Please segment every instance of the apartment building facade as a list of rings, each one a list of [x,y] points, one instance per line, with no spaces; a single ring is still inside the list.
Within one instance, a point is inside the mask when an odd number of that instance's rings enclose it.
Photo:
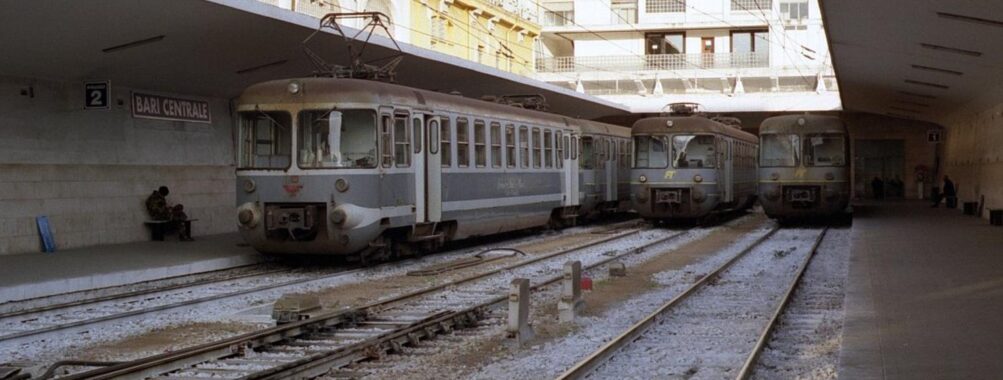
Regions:
[[[668,103],[693,100],[713,111],[816,111],[839,109],[839,96],[817,0],[544,0],[540,3],[543,32],[537,48],[536,78],[629,105],[634,112],[657,112]]]

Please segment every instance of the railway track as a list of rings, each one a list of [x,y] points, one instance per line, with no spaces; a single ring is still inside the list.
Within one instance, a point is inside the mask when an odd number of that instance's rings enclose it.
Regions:
[[[69,376],[68,379],[152,378],[206,378],[221,377],[254,379],[305,378],[323,375],[331,369],[401,350],[424,339],[432,338],[439,334],[471,326],[489,311],[506,303],[508,281],[513,277],[530,277],[537,288],[559,281],[563,276],[563,264],[567,259],[582,260],[586,267],[593,268],[617,259],[675,239],[686,232],[677,232],[628,230],[609,235],[598,240],[571,247],[444,284],[430,287],[359,307],[313,316],[309,319],[207,344]]]
[[[657,378],[674,377],[727,378],[746,379],[775,324],[828,229],[811,232],[773,229],[652,313],[560,375],[558,379],[603,378]]]

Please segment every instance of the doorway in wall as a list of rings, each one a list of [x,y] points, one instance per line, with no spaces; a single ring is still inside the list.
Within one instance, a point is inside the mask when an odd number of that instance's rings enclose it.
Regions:
[[[854,195],[859,198],[875,199],[878,195],[884,198],[904,198],[905,175],[904,140],[866,140],[856,139],[854,143]],[[880,194],[875,194],[875,188],[873,182],[875,178],[879,178],[883,185],[880,190]]]

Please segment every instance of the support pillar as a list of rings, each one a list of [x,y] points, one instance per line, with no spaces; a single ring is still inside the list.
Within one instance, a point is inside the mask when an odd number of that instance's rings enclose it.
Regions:
[[[584,307],[584,301],[582,297],[581,282],[581,261],[570,261],[564,264],[564,273],[562,281],[562,285],[561,296],[558,307],[559,313],[559,320],[563,323],[572,322]]]
[[[508,324],[507,329],[508,337],[516,339],[516,344],[520,346],[534,337],[534,333],[529,323],[529,308],[530,306],[529,279],[521,278],[516,278],[511,281],[510,286],[508,312]]]

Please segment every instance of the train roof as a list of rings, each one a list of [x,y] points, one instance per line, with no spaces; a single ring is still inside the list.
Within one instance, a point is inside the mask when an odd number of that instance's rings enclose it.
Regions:
[[[631,130],[630,128],[588,120],[577,120],[579,126],[583,134],[594,134],[603,135],[626,138],[630,138],[631,134]]]
[[[249,86],[238,99],[238,104],[298,104],[307,103],[318,104],[343,102],[404,105],[419,110],[436,111],[446,109],[450,111],[516,121],[525,121],[529,118],[556,126],[566,126],[573,125],[583,128],[588,124],[589,128],[615,130],[622,127],[610,124],[571,118],[559,115],[450,94],[419,89],[389,83],[367,80],[339,78],[312,77],[308,78],[293,78],[263,82]],[[291,82],[299,82],[300,88],[299,94],[293,94],[288,91],[288,87]]]
[[[803,115],[790,115],[776,116],[765,119],[760,126],[760,134],[767,133],[846,133],[846,126],[840,118],[835,116],[823,115],[801,114]],[[804,125],[800,125],[798,120],[804,120]]]
[[[649,134],[654,133],[713,133],[731,137],[753,143],[758,143],[758,138],[754,135],[732,126],[725,125],[702,116],[665,116],[646,118],[636,121],[633,126],[633,133]],[[672,125],[670,128],[668,121],[672,121]]]

